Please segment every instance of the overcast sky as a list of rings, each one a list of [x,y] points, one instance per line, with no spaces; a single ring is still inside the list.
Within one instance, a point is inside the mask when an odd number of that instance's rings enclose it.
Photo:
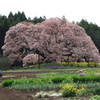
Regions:
[[[55,17],[57,17],[62,18],[63,14],[65,16],[67,20],[71,21],[75,21],[76,22],[82,20],[80,19],[85,19],[89,22],[95,23],[96,24],[100,26],[100,0],[1,0],[0,3],[0,13],[1,15],[5,15],[8,16],[9,12],[12,12],[14,14],[18,12],[19,10],[20,12],[24,11],[27,18],[30,17],[32,18],[36,16],[38,17],[43,16],[41,17],[46,16],[46,18]]]

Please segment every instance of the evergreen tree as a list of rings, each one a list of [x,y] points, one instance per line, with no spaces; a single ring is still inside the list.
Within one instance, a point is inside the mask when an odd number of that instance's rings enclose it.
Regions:
[[[8,18],[13,17],[13,13],[11,11],[8,16]]]

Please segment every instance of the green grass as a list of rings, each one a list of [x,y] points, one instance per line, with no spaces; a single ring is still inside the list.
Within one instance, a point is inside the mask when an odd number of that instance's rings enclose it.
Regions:
[[[8,70],[4,71],[1,72],[18,72],[31,71],[55,71],[55,69],[43,69],[39,68],[41,69],[36,68],[32,69],[25,69],[21,68],[23,69],[12,70]],[[56,69],[57,71],[61,70],[65,70],[63,69]]]
[[[75,68],[71,68],[61,69],[45,69],[39,68],[41,69],[36,68],[32,69],[23,69],[23,68],[12,70],[6,70],[1,72],[23,72],[30,71],[28,72],[35,71],[62,71],[75,70],[85,69],[90,71],[91,72],[95,70],[95,72],[100,72],[100,69],[98,68],[90,68],[86,67],[88,68],[84,68],[78,67],[80,68],[76,67]],[[91,69],[92,69],[92,70],[91,71]]]

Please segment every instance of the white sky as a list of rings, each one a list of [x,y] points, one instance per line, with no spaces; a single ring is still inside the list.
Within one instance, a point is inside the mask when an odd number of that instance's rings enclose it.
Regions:
[[[46,16],[46,18],[55,17],[57,17],[62,18],[63,14],[65,16],[67,20],[71,21],[75,21],[76,22],[82,20],[80,19],[85,19],[89,22],[95,23],[100,26],[100,0],[0,0],[0,14],[2,15],[4,15],[8,16],[9,12],[12,12],[14,14],[18,12],[18,11],[22,12],[23,10],[27,18],[29,17],[34,18],[36,16],[38,17],[43,16],[41,17]]]

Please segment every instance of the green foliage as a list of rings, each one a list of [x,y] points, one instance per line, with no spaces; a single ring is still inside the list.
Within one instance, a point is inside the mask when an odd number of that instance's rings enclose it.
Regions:
[[[62,81],[66,80],[66,77],[55,77],[51,79],[52,82],[56,84],[59,83],[64,82]]]
[[[62,90],[60,91],[62,91],[62,95],[65,97],[71,97],[76,96],[76,89],[73,84],[67,84],[62,86]]]
[[[100,96],[98,95],[94,95],[96,96],[92,96],[89,100],[100,100]]]
[[[29,90],[38,89],[42,90],[41,89],[43,90],[48,89],[59,89],[60,88],[60,84],[55,84],[51,81],[52,80],[48,78],[47,80],[47,78],[41,79],[32,79],[34,78],[30,79],[26,79],[20,78],[22,79],[12,79],[3,81],[2,84],[3,87],[9,87],[19,89],[24,89]]]
[[[39,23],[40,23],[46,19],[44,15],[43,19],[42,17],[38,18],[39,17],[34,17],[33,22],[34,24]]]
[[[54,72],[50,72],[52,73],[47,73],[39,74],[35,75],[39,78],[47,78],[51,79],[52,82],[57,83],[62,82],[64,83],[69,82],[67,83],[74,81],[72,79],[72,75],[76,75],[76,73],[62,72],[63,73]]]
[[[41,90],[52,89],[60,89],[60,84],[46,83],[36,83],[38,84],[31,83],[27,83],[23,82],[25,83],[13,84],[12,83],[11,88],[20,89],[32,90],[37,89]]]
[[[14,79],[9,79],[11,80],[6,80],[2,82],[2,86],[5,87],[9,87],[14,83]]]
[[[100,82],[100,76],[93,75],[91,76],[78,76],[74,75],[73,77],[72,75],[73,81],[74,82],[85,82],[83,83],[89,82],[93,82],[91,81],[96,82]]]
[[[96,95],[100,95],[100,86],[96,87],[95,87],[93,91],[93,94]]]

